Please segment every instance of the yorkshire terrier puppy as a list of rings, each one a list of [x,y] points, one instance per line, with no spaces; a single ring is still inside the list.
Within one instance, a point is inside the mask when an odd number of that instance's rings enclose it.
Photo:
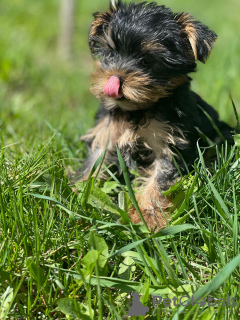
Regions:
[[[195,71],[197,59],[204,63],[212,50],[213,44],[217,37],[209,28],[186,13],[174,13],[164,6],[159,6],[155,3],[123,4],[121,0],[117,1],[111,0],[109,11],[102,13],[95,13],[89,36],[89,44],[93,57],[96,62],[96,71],[93,75],[91,92],[101,101],[100,108],[96,118],[96,126],[81,138],[88,144],[89,156],[84,163],[82,171],[82,180],[87,178],[96,160],[107,149],[104,164],[115,165],[121,175],[116,149],[118,147],[125,161],[127,168],[133,170],[137,167],[141,182],[136,196],[143,216],[149,228],[158,230],[164,227],[166,223],[163,213],[172,203],[160,192],[169,188],[179,177],[179,169],[186,174],[185,164],[191,169],[194,162],[198,155],[197,146],[200,132],[216,143],[221,140],[203,110],[207,112],[226,139],[232,141],[231,127],[219,120],[217,112],[190,89],[191,78],[187,75]],[[138,223],[142,221],[133,206],[129,211],[129,216],[133,223]],[[204,142],[200,138],[199,144],[204,147]],[[178,170],[174,163],[173,158],[177,164]]]

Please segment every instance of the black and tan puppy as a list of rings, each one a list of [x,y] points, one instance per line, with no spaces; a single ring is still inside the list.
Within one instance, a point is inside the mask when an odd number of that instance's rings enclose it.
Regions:
[[[89,45],[93,56],[96,61],[97,70],[92,77],[92,92],[101,102],[95,127],[82,138],[87,144],[89,148],[89,156],[86,160],[82,172],[82,178],[86,179],[96,160],[103,152],[107,148],[105,164],[119,166],[116,151],[117,145],[129,169],[135,169],[136,163],[141,182],[137,195],[137,199],[144,218],[150,229],[159,229],[165,226],[165,220],[157,202],[164,210],[172,204],[162,195],[161,190],[166,190],[180,176],[173,160],[173,156],[183,173],[186,171],[182,158],[190,169],[197,156],[197,150],[196,146],[200,131],[213,141],[220,141],[215,130],[203,112],[204,109],[211,117],[227,140],[231,140],[231,128],[223,122],[219,121],[217,112],[196,94],[190,90],[190,79],[187,74],[195,71],[197,59],[204,63],[210,53],[217,35],[187,13],[174,13],[169,9],[154,3],[124,4],[120,1],[111,0],[110,8],[107,12],[94,14],[95,19],[91,27],[89,38]],[[137,223],[141,221],[135,209],[131,208],[129,213],[132,221]],[[204,142],[200,140],[200,145],[204,146]]]

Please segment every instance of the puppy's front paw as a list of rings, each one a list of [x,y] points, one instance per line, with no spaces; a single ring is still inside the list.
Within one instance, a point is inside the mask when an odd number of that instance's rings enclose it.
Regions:
[[[166,218],[169,222],[168,216],[167,218],[167,214],[165,211],[165,217],[164,215],[160,208],[148,209],[144,209],[140,208],[141,211],[144,219],[148,227],[152,232],[154,229],[156,233],[157,232],[166,227]],[[129,211],[129,216],[132,222],[135,224],[142,222],[142,221],[138,213],[135,208],[131,208]]]

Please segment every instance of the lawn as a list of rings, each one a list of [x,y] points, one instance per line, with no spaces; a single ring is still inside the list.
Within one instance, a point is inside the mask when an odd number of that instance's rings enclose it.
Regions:
[[[230,148],[224,145],[216,150],[216,160],[211,167],[207,167],[201,149],[194,169],[167,193],[172,192],[174,205],[171,209],[172,220],[167,228],[154,235],[149,234],[143,226],[134,226],[128,223],[126,208],[135,201],[133,190],[125,176],[126,184],[122,184],[113,175],[106,183],[91,177],[86,183],[77,185],[77,194],[69,185],[69,175],[80,167],[86,153],[85,146],[79,139],[93,124],[98,102],[89,92],[89,78],[93,68],[87,40],[93,12],[104,10],[108,7],[108,0],[78,1],[76,6],[74,39],[72,57],[70,61],[63,60],[58,54],[57,46],[59,33],[59,1],[35,0],[1,0],[0,7],[1,26],[0,41],[0,126],[1,138],[0,173],[0,319],[128,319],[127,313],[132,300],[130,292],[138,292],[142,303],[150,308],[146,316],[130,317],[134,319],[238,319],[240,304],[239,284],[240,280],[240,232],[238,223],[240,212],[240,183],[239,136],[234,147]],[[165,5],[176,11],[187,11],[213,29],[219,36],[210,58],[205,65],[199,63],[198,72],[192,75],[193,89],[218,110],[220,117],[233,126],[237,124],[235,114],[229,94],[231,93],[238,112],[240,111],[240,25],[239,20],[240,2],[236,0],[222,1],[165,0]]]

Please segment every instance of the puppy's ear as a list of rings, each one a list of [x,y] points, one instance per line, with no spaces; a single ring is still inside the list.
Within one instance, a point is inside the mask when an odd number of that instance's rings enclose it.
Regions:
[[[175,16],[176,21],[181,27],[181,32],[187,36],[194,54],[195,59],[200,61],[204,63],[208,57],[213,47],[214,42],[217,38],[217,35],[205,25],[200,22],[195,20],[191,15],[184,13],[180,13]]]
[[[121,0],[110,0],[110,10],[113,11],[117,11],[119,6],[122,4]]]

